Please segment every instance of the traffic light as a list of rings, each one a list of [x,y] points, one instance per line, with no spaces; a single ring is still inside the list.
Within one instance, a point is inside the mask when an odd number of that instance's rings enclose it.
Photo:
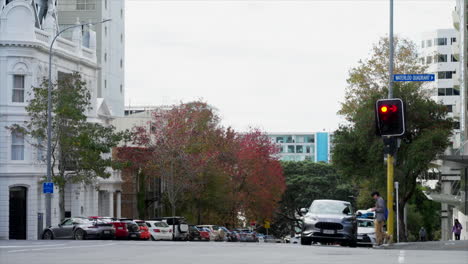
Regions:
[[[377,134],[381,136],[402,136],[405,132],[405,114],[403,100],[396,98],[394,99],[382,99],[377,101],[375,110],[376,114],[376,118]]]

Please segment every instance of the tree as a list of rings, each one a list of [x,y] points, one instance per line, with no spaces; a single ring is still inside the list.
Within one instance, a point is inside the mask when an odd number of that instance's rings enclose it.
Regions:
[[[353,180],[355,185],[359,190],[358,205],[363,206],[370,206],[372,202],[369,195],[372,190],[379,190],[385,194],[386,170],[383,161],[383,146],[382,139],[376,136],[374,117],[375,100],[387,97],[388,68],[388,38],[383,38],[373,48],[369,59],[359,61],[358,66],[350,70],[345,100],[339,113],[345,117],[347,123],[340,126],[334,136],[334,142],[333,161],[343,175]],[[449,136],[451,135],[452,121],[447,115],[446,107],[430,99],[428,90],[424,88],[424,83],[418,82],[397,82],[394,86],[394,95],[404,101],[406,106],[407,132],[403,138],[396,158],[395,171],[395,180],[400,183],[400,195],[399,204],[402,209],[413,195],[416,189],[418,176],[427,171],[437,154],[443,152],[449,145]],[[419,63],[415,44],[408,40],[396,37],[395,42],[395,74],[424,73],[426,68]],[[403,224],[400,229],[401,238],[405,233]],[[400,214],[400,223],[403,223],[404,215]]]
[[[286,179],[287,188],[282,197],[280,204],[280,208],[276,218],[275,225],[280,225],[284,227],[282,231],[281,235],[290,234],[301,229],[301,208],[308,208],[311,204],[313,200],[320,199],[328,199],[349,200],[354,193],[352,186],[347,179],[339,175],[334,165],[325,163],[315,163],[311,161],[303,161],[299,162],[281,162]]]
[[[78,72],[60,77],[57,83],[53,84],[52,97],[52,179],[59,189],[59,204],[61,217],[65,217],[65,188],[68,183],[77,183],[92,184],[99,178],[110,178],[109,168],[119,166],[112,159],[110,153],[112,148],[116,146],[123,138],[126,133],[114,133],[114,127],[88,122],[86,113],[91,110],[91,94]],[[19,132],[32,139],[31,144],[40,150],[45,150],[44,145],[47,139],[47,111],[48,81],[44,80],[39,87],[33,87],[31,95],[34,96],[25,107],[30,119],[23,124],[17,124],[10,127],[11,130]]]

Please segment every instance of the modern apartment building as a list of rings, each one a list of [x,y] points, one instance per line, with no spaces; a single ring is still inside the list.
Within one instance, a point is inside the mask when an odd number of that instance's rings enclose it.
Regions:
[[[278,144],[280,150],[278,155],[281,160],[286,161],[301,161],[308,160],[316,162],[330,162],[330,134],[327,132],[305,133],[300,133],[282,132],[280,133],[268,133],[268,135],[274,143]]]
[[[98,87],[97,94],[98,98],[103,98],[110,109],[112,117],[120,117],[124,115],[124,98],[125,90],[124,86],[125,44],[125,0],[59,0],[57,9],[58,11],[58,22],[60,28],[75,24],[77,20],[84,22],[91,21],[101,21],[107,19],[112,19],[111,21],[103,24],[97,25],[95,29],[96,33],[96,44],[97,58],[100,68],[98,78]]]

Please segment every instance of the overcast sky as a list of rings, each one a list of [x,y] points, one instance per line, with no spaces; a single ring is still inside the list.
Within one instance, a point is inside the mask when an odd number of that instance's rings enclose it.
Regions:
[[[268,131],[331,131],[337,128],[342,119],[336,114],[343,99],[348,70],[354,66],[360,58],[366,58],[373,43],[388,33],[388,0],[371,0],[365,1],[343,0],[262,1],[240,0],[227,1],[217,0],[206,1],[188,0],[126,0],[126,104],[131,106],[170,104],[197,99],[203,99],[218,109],[224,124],[243,131],[252,126]],[[455,0],[395,0],[395,33],[418,41],[421,32],[452,27],[451,13],[455,5]]]

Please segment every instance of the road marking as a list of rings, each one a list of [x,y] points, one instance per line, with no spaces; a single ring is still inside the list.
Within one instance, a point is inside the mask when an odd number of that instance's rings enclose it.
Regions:
[[[62,247],[42,248],[28,249],[16,250],[8,251],[8,253],[12,253],[30,251],[43,251],[48,250],[67,249],[72,249],[79,248],[94,247],[92,248],[98,247],[102,247],[114,245],[117,243],[108,243],[110,244],[97,245],[93,245],[75,246]]]
[[[403,250],[401,251],[400,252],[398,259],[398,263],[401,264],[405,263],[405,251]]]
[[[45,247],[58,246],[62,246],[67,244],[49,244],[47,245],[41,244],[39,245],[35,245],[19,246],[0,246],[0,250],[2,248],[19,248],[36,247]]]

